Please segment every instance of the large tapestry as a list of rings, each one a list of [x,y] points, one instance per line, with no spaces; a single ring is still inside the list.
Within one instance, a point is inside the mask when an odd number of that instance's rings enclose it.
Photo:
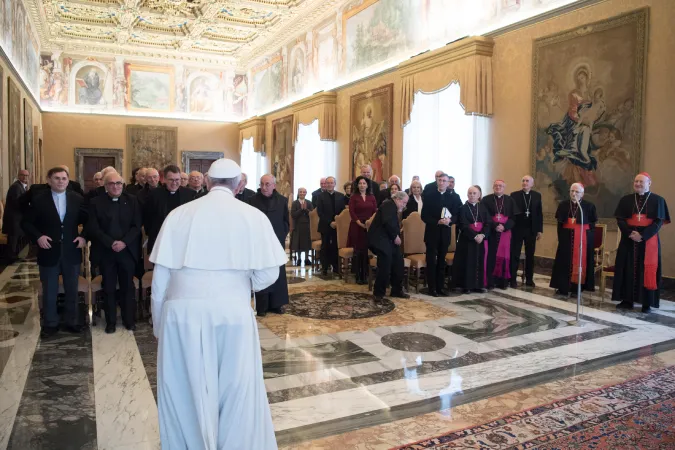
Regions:
[[[17,85],[13,82],[11,78],[8,78],[8,153],[9,175],[11,179],[17,176],[18,172],[21,168],[22,157],[21,146],[21,124],[22,120],[21,109],[21,94]]]
[[[177,146],[177,127],[171,127],[150,126],[132,125],[127,125],[127,149],[131,158],[131,167],[150,167],[155,168],[161,172],[168,164],[176,164]]]
[[[276,179],[276,190],[282,195],[290,199],[293,199],[294,155],[294,148],[292,136],[293,116],[291,115],[272,121],[273,158],[272,167],[273,174]]]
[[[35,174],[34,161],[34,139],[33,116],[33,111],[27,99],[24,99],[24,140],[25,162],[25,169],[34,175]],[[9,175],[13,177],[17,175]]]
[[[537,187],[541,190],[545,216],[549,221],[553,219],[558,202],[568,198],[571,184],[580,181],[585,187],[585,199],[595,203],[600,218],[610,219],[620,198],[631,190],[633,176],[641,167],[642,119],[648,14],[647,8],[634,12],[536,40],[534,44],[532,130],[532,165]]]
[[[373,180],[378,181],[387,180],[391,173],[391,151],[393,135],[392,125],[393,121],[393,83],[385,86],[355,95],[351,97],[350,120],[350,176],[354,178],[359,175],[361,166],[369,163],[373,169]]]

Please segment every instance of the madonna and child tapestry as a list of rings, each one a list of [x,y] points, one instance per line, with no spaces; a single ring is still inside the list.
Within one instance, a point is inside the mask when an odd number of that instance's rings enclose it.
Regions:
[[[572,183],[581,182],[585,187],[585,199],[595,204],[600,218],[608,220],[612,218],[619,199],[632,191],[632,178],[639,170],[641,162],[642,128],[648,17],[647,8],[536,40],[533,51],[532,168],[537,188],[541,191],[545,218],[552,221],[559,201],[569,198],[569,189]]]

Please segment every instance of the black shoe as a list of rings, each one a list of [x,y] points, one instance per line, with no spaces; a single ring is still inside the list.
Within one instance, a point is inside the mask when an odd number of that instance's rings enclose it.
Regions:
[[[529,287],[536,287],[536,286],[533,280],[529,280],[527,281],[526,281],[525,285]]]
[[[471,292],[471,290],[469,289],[463,289],[462,292],[462,294],[470,294]]]
[[[136,331],[136,325],[134,324],[132,325],[125,325],[126,330],[132,331]]]
[[[510,287],[515,289],[516,288],[518,287],[517,281],[515,280],[511,280],[510,283]]]
[[[437,291],[439,296],[445,297],[449,296],[449,294],[447,290],[443,289],[440,289]]]
[[[507,288],[506,284],[503,284],[498,287],[502,290],[507,290]]]
[[[82,332],[82,326],[78,325],[70,325],[65,327],[65,330],[69,332],[70,333],[78,334]]]
[[[322,271],[322,275],[325,276],[329,275],[328,274],[328,270],[327,269],[323,269]]]
[[[385,297],[381,296],[374,295],[373,297],[373,301],[377,304],[383,304],[386,299]]]
[[[266,311],[257,311],[257,316],[260,317],[265,317],[267,313]]]
[[[492,290],[496,287],[493,285],[488,285],[487,288],[488,290]]]
[[[393,292],[389,295],[392,297],[398,298],[409,299],[410,297],[410,295],[406,293],[401,291],[402,292]]]
[[[616,309],[633,310],[634,305],[633,304],[633,303],[623,301],[616,305]]]
[[[432,297],[439,297],[439,294],[434,290],[428,290],[427,295],[431,296]]]
[[[644,313],[650,313],[651,311],[651,307],[647,306],[643,306],[641,310],[643,314]]]
[[[305,259],[304,264],[305,262],[305,266],[311,266],[312,264],[312,263],[309,259]]]
[[[57,334],[58,332],[58,327],[42,327],[40,334],[41,338],[48,338],[53,336]]]
[[[268,311],[275,314],[280,314],[278,315],[284,314],[283,308],[272,308],[268,310]]]
[[[116,325],[107,325],[105,329],[105,332],[108,334],[112,334],[116,332]]]

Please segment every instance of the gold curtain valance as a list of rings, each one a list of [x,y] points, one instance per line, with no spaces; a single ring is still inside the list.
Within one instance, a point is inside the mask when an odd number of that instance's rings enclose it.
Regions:
[[[255,152],[262,152],[265,141],[265,125],[266,121],[264,117],[254,117],[239,124],[239,151],[241,152],[243,140],[253,137],[253,147]]]
[[[319,131],[320,139],[326,141],[337,141],[337,94],[334,92],[321,92],[303,100],[297,102],[292,104],[293,114],[293,142],[297,141],[298,128],[300,124],[307,125],[318,119],[319,123]]]
[[[479,37],[471,37],[404,62],[398,66],[402,84],[401,95],[401,126],[405,126],[409,122],[413,106],[415,93],[420,91],[427,92],[435,92],[447,86],[453,82],[458,82],[460,86],[460,101],[467,114],[475,114],[487,116],[491,116],[493,112],[492,95],[492,68],[491,64],[494,42],[491,38]]]

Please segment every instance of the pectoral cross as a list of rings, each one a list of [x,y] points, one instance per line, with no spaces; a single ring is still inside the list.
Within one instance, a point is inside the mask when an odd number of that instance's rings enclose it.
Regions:
[[[572,217],[574,218],[571,218],[571,222],[572,224],[576,223],[576,218]]]
[[[500,220],[501,220],[501,215],[499,214],[497,214],[497,219]]]
[[[638,222],[642,221],[641,220],[641,214],[639,214],[637,215],[638,219]]]
[[[526,212],[526,217],[529,217],[530,213],[528,209]]]

